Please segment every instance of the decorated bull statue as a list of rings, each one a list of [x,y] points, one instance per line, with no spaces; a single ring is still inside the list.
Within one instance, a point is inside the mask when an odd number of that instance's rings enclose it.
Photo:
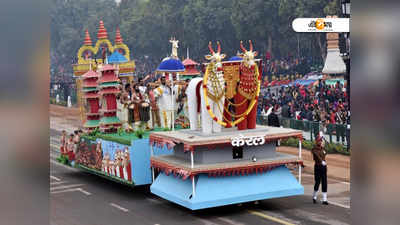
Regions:
[[[253,46],[251,40],[249,40],[250,50],[245,49],[241,40],[240,45],[242,52],[237,55],[243,59],[240,65],[240,79],[237,92],[234,98],[235,104],[235,113],[237,117],[241,117],[245,118],[237,125],[238,130],[252,129],[256,128],[257,104],[258,96],[259,91],[258,87],[260,80],[257,64],[255,62],[255,57],[257,56],[257,52],[253,50]]]
[[[215,122],[222,119],[223,108],[218,108],[224,105],[225,88],[222,64],[221,62],[226,56],[225,54],[221,54],[221,46],[219,42],[217,42],[218,49],[216,53],[213,49],[211,42],[208,43],[209,50],[211,54],[204,57],[211,62],[206,67],[207,78],[195,78],[190,81],[187,90],[190,126],[191,130],[198,130],[198,115],[201,114],[201,128],[203,133],[208,134],[221,132],[221,125]],[[214,115],[210,115],[208,111],[211,109],[214,113]],[[207,95],[207,100],[204,96]]]

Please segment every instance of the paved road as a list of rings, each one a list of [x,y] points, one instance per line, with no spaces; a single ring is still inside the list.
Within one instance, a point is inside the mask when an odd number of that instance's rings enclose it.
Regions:
[[[349,184],[344,182],[329,180],[329,200],[333,203],[328,206],[319,204],[314,205],[311,200],[312,182],[312,174],[303,176],[303,184],[305,188],[305,195],[292,197],[260,201],[259,204],[247,203],[240,206],[234,205],[202,210],[193,212],[185,208],[157,197],[149,192],[149,186],[142,186],[133,188],[118,184],[58,163],[55,159],[58,155],[57,148],[59,144],[60,130],[52,128],[50,132],[50,184],[51,216],[50,220],[52,225],[111,225],[115,224],[122,225],[133,225],[137,224],[144,225],[165,225],[169,224],[174,225],[180,224],[219,225],[269,224],[350,224],[350,214],[349,203],[350,199]]]

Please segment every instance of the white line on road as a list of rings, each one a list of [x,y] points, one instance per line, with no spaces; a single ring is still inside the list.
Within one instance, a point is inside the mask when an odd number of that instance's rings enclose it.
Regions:
[[[81,188],[77,188],[77,190],[85,194],[86,195],[91,195],[91,193],[86,191]]]
[[[50,182],[50,185],[58,185],[63,183],[67,183],[64,181],[60,181],[58,182]]]
[[[70,188],[72,189],[68,189],[57,191],[53,191],[49,193],[54,194],[69,192],[72,192],[77,191],[81,192],[86,195],[90,195],[92,194],[86,191],[81,188]]]
[[[51,187],[50,190],[51,191],[62,189],[66,189],[76,187],[82,186],[84,184],[74,184],[72,185],[64,185],[55,187]]]
[[[334,202],[330,201],[328,201],[329,203],[330,204],[341,207],[348,209],[350,209],[350,206],[341,204],[339,203]]]
[[[114,203],[110,203],[110,205],[124,212],[128,212],[129,210]]]
[[[57,181],[61,181],[61,179],[54,176],[50,175],[50,178],[56,180]]]

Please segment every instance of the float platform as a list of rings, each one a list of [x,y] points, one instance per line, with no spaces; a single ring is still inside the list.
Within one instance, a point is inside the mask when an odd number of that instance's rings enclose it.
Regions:
[[[299,167],[299,173],[301,174],[302,159],[298,157],[276,152],[276,141],[293,137],[302,138],[302,132],[297,130],[263,126],[259,126],[252,130],[238,131],[233,128],[224,129],[221,133],[210,135],[203,135],[200,131],[186,130],[152,133],[149,138],[152,152],[165,144],[174,154],[166,155],[152,155],[151,160],[151,165],[153,169],[153,174],[160,173],[157,177],[153,177],[154,181],[150,188],[152,193],[170,201],[188,208],[194,210],[266,199],[291,196],[304,194],[304,189],[286,166],[291,164]],[[263,139],[262,144],[256,144],[244,145],[240,147],[232,146],[232,140],[238,137],[244,139],[254,138],[259,140]]]

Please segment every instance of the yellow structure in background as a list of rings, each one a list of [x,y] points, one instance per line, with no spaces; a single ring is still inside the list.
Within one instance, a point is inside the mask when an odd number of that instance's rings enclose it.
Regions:
[[[98,39],[95,45],[93,46],[88,30],[86,30],[84,44],[78,49],[77,56],[78,60],[77,64],[73,64],[74,77],[76,78],[77,96],[77,103],[80,110],[80,114],[82,123],[84,123],[85,118],[85,113],[84,102],[82,96],[82,81],[80,78],[81,76],[90,70],[97,71],[102,65],[104,63],[102,58],[95,58],[98,52],[102,51],[102,46],[106,47],[108,52],[112,53],[115,51],[119,51],[128,61],[118,65],[118,75],[122,82],[124,80],[129,83],[133,81],[133,74],[135,70],[135,62],[130,59],[130,50],[126,44],[124,44],[120,33],[119,29],[116,30],[115,44],[113,45],[109,39],[108,40],[107,30],[105,29],[103,21],[100,21],[97,36]]]

